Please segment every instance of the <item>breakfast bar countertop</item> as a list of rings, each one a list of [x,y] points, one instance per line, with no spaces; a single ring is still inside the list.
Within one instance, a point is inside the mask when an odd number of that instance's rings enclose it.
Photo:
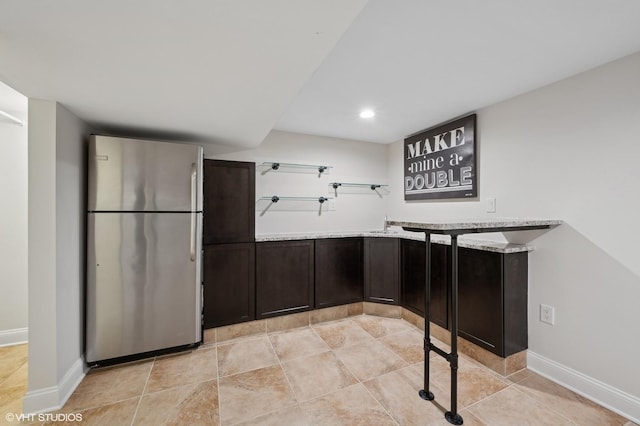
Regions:
[[[477,233],[479,228],[486,232],[498,232],[502,229],[516,230],[520,227],[531,229],[536,226],[547,228],[559,225],[563,222],[559,220],[499,219],[471,219],[469,220],[434,221],[422,223],[395,221],[386,221],[387,227],[401,227],[415,232],[399,229],[394,229],[362,231],[317,231],[301,233],[259,234],[255,235],[255,242],[262,242],[317,239],[336,238],[373,237],[400,238],[421,241],[425,240],[424,233],[414,231],[429,231],[434,234],[431,238],[432,243],[450,245],[449,235],[437,235],[441,234],[450,234],[452,230],[466,229],[464,233]],[[530,245],[461,237],[458,243],[459,247],[502,253],[532,252],[534,247]]]
[[[423,231],[438,234],[458,234],[511,231],[542,229],[548,229],[562,224],[562,220],[548,219],[525,219],[503,218],[474,218],[470,219],[433,220],[422,222],[415,222],[397,221],[393,220],[387,221],[387,226],[399,226],[406,230],[417,231]]]

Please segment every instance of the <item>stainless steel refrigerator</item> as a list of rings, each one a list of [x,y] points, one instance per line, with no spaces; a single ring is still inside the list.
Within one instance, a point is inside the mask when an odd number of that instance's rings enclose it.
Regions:
[[[88,160],[87,275],[86,310],[86,362],[94,366],[102,361],[195,344],[201,341],[202,292],[201,287],[202,181],[202,146],[100,136],[92,136],[89,143]]]

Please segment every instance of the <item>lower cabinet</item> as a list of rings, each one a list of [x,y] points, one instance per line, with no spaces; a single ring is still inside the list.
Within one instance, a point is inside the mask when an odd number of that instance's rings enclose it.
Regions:
[[[315,243],[315,308],[320,308],[351,303],[363,300],[363,238],[337,238],[335,239],[318,239]]]
[[[504,358],[528,348],[527,321],[527,281],[528,253],[499,253],[463,248],[459,248],[459,334],[466,339]]]
[[[425,242],[405,239],[368,237],[364,238],[338,238],[250,243],[213,244],[204,246],[204,327],[209,328],[366,300],[377,303],[398,304],[424,317],[426,259]],[[528,252],[499,253],[460,247],[459,252],[459,335],[503,358],[527,349],[527,282]],[[450,322],[448,285],[450,280],[451,248],[442,244],[431,244],[431,321],[448,330]]]
[[[309,240],[295,241],[261,242],[256,244],[256,319],[264,318],[310,310],[314,305],[314,240]]]
[[[401,240],[401,302],[404,307],[424,317],[425,298],[426,256],[425,242],[412,240]],[[448,328],[448,299],[447,290],[448,268],[448,257],[449,247],[441,244],[431,244],[431,255],[430,318],[432,322],[444,328]]]
[[[364,238],[364,300],[370,302],[390,304],[396,305],[400,304],[400,276],[399,272],[400,256],[400,240],[397,238],[388,238]]]
[[[211,328],[255,319],[255,243],[234,243],[232,244],[217,244],[204,246],[203,268],[204,305],[204,328]]]

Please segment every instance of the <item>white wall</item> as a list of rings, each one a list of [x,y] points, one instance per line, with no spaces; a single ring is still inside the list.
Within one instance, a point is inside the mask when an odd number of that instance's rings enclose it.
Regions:
[[[293,196],[336,197],[329,185],[333,181],[386,184],[386,145],[276,131],[272,131],[261,145],[255,149],[243,150],[205,144],[205,158],[255,162],[259,165],[264,161],[325,165],[333,166],[329,174],[318,177],[318,173],[265,172],[259,168],[256,172],[256,200],[262,196]],[[335,210],[323,212],[319,216],[318,211],[282,211],[268,210],[262,214],[268,202],[257,202],[256,221],[256,234],[325,231],[342,231],[382,229],[387,195],[379,195],[369,189],[348,194],[339,190],[335,203]],[[310,209],[316,209],[319,203],[309,202]],[[279,201],[278,207],[287,205],[286,201]]]
[[[58,376],[62,377],[84,353],[84,332],[83,317],[85,275],[86,189],[86,162],[89,131],[85,123],[57,103],[56,116],[56,246],[57,328],[59,352],[58,365]]]
[[[27,126],[22,126],[0,117],[0,346],[27,341],[27,304],[27,159],[28,131]],[[26,122],[27,99],[0,82],[0,108]],[[4,103],[7,99],[11,99],[10,106]]]
[[[640,121],[640,53],[478,111],[479,169],[479,201],[461,202],[437,202],[405,203],[402,194],[402,140],[389,146],[389,177],[392,195],[388,213],[390,218],[417,220],[449,215],[458,217],[483,216],[486,198],[497,197],[497,216],[558,218],[566,223],[553,231],[515,235],[515,239],[532,241],[536,249],[530,256],[529,307],[529,363],[543,372],[584,391],[588,381],[595,378],[593,390],[611,386],[612,400],[604,401],[621,410],[627,397],[627,413],[640,419],[640,341],[635,337],[640,323],[640,265],[637,247],[640,231],[636,225],[640,207],[639,186],[640,180],[640,144],[638,128]],[[556,308],[556,324],[552,326],[539,322],[539,306],[542,302]]]
[[[88,131],[82,122],[59,104],[49,100],[29,99],[29,328],[30,332],[28,390],[23,403],[25,412],[36,412],[60,408],[83,377],[82,315],[84,272],[84,221],[85,211],[84,180],[85,148]]]

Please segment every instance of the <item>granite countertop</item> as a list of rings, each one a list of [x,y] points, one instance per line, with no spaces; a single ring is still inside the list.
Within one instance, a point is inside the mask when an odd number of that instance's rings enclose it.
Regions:
[[[548,229],[562,224],[562,220],[540,219],[495,218],[483,218],[475,219],[470,219],[431,220],[423,222],[411,222],[390,220],[386,222],[388,226],[396,226],[417,231],[430,231],[443,234],[458,233],[454,231],[463,231],[460,233],[503,232],[533,229]]]
[[[424,241],[425,237],[424,233],[410,232],[401,230],[389,229],[388,230],[356,231],[337,231],[281,234],[258,234],[255,238],[256,242],[282,241],[293,240],[319,239],[332,238],[367,237],[394,238],[399,238],[420,241]],[[533,246],[529,245],[508,243],[492,241],[484,241],[462,237],[458,239],[458,246],[461,247],[501,253],[512,253],[533,251]],[[450,237],[443,235],[432,235],[431,238],[432,243],[450,245]]]

